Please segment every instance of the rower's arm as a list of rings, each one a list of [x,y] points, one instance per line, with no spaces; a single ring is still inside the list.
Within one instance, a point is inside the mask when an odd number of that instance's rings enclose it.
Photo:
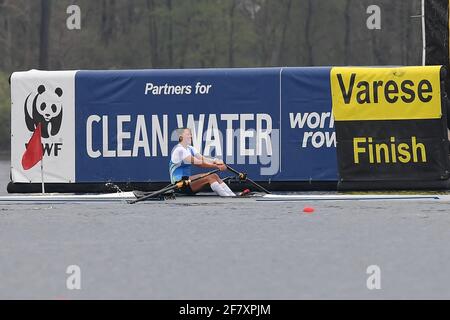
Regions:
[[[208,159],[203,157],[200,159],[196,157],[190,156],[189,156],[184,159],[185,164],[186,163],[190,163],[197,166],[204,168],[214,168],[214,169],[218,168],[218,165],[213,163],[213,162]]]
[[[206,161],[214,164],[223,164],[223,161],[220,160],[207,157],[204,156],[198,153],[195,156],[195,158],[199,159],[206,162]]]

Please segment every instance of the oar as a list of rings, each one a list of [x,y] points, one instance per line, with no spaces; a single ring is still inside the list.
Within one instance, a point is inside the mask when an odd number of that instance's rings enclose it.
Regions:
[[[150,198],[155,197],[169,191],[177,189],[181,189],[182,187],[187,186],[193,182],[197,181],[220,171],[221,170],[217,169],[210,172],[196,178],[192,180],[182,180],[166,187],[162,189],[149,194],[145,196],[128,202],[130,204],[134,204],[138,202],[143,201]]]
[[[140,198],[151,194],[153,192],[143,192],[136,190],[132,192],[134,193],[134,195],[138,198]],[[173,185],[174,184],[170,184],[164,187],[164,189]],[[160,190],[162,190],[161,188]]]
[[[248,178],[247,174],[239,172],[228,165],[226,165],[228,169],[229,170],[239,176],[240,180],[244,181],[248,181],[256,187],[262,191],[268,194],[270,194],[272,193],[257,183],[252,180],[253,179]]]
[[[227,177],[221,180],[224,182],[229,182],[227,181],[237,178],[234,176],[231,176]]]

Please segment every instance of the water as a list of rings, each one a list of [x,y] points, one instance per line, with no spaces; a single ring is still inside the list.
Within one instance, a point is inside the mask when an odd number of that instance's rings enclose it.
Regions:
[[[0,207],[0,298],[51,299],[289,299],[367,298],[371,299],[394,298],[450,298],[450,251],[447,246],[450,241],[450,204],[430,202],[336,202],[288,203],[246,202],[232,203],[218,200],[190,199],[191,200],[135,204],[103,204],[9,205]],[[66,287],[68,265],[78,265],[81,269],[81,290],[69,291]],[[368,290],[366,268],[371,265],[378,265],[381,270],[381,290]],[[5,194],[9,175],[9,161],[0,161],[0,193]],[[305,214],[301,211],[306,204],[317,209],[313,214]]]

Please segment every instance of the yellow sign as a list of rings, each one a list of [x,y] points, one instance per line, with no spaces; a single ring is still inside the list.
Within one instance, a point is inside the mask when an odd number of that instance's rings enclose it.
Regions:
[[[441,66],[423,66],[421,67],[394,67],[390,68],[364,67],[332,67],[331,76],[332,103],[334,116],[336,121],[381,120],[437,119],[441,118],[442,114],[441,103],[440,76]]]

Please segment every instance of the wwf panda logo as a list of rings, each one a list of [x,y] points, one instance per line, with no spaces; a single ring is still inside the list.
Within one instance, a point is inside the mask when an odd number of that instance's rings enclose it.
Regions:
[[[61,99],[63,92],[61,88],[56,88],[54,92],[48,91],[44,85],[40,85],[37,90],[37,93],[30,93],[26,99],[24,104],[25,120],[28,130],[34,132],[39,123],[42,123],[41,134],[43,138],[49,138],[50,136],[54,136],[58,134],[60,130],[63,116],[62,103]]]

